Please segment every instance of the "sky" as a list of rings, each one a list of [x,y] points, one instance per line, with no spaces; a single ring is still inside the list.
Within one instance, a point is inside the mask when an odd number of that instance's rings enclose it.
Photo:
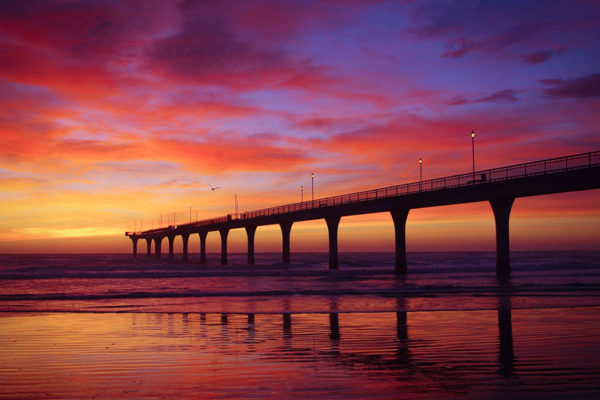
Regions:
[[[0,253],[87,252],[128,252],[132,247],[124,232],[183,222],[233,213],[237,194],[240,211],[291,203],[310,196],[311,172],[315,172],[315,198],[419,180],[419,158],[423,158],[423,180],[471,170],[471,130],[476,131],[475,158],[477,170],[600,149],[600,4],[595,1],[379,1],[357,0],[303,1],[101,1],[1,1],[0,8]],[[517,250],[556,249],[600,250],[600,190],[516,199],[511,216],[511,247]],[[407,251],[495,250],[493,214],[487,202],[463,205],[412,210],[407,221]],[[342,218],[339,230],[340,251],[393,251],[393,224],[388,213]],[[292,229],[292,251],[327,251],[325,221],[295,223]],[[278,226],[260,227],[256,234],[256,251],[278,251],[282,245]],[[245,233],[241,230],[230,233],[230,251],[245,251]],[[209,251],[218,249],[218,235],[212,232],[207,243]]]

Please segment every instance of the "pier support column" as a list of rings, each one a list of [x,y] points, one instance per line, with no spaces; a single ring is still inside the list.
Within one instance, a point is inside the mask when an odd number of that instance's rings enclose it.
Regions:
[[[206,264],[206,241],[207,233],[209,232],[199,232],[200,242],[200,263],[202,264]]]
[[[167,236],[169,244],[169,257],[173,258],[174,256],[174,241],[175,237],[174,235],[172,236]]]
[[[390,211],[394,223],[395,235],[395,251],[396,255],[395,264],[395,272],[398,274],[407,274],[406,249],[405,239],[406,237],[405,231],[407,219],[410,209],[402,208],[398,208]]]
[[[282,233],[282,242],[283,264],[290,264],[291,260],[290,253],[290,235],[291,229],[293,222],[281,222],[280,225]]]
[[[218,232],[220,232],[221,240],[221,264],[226,266],[227,262],[227,238],[229,230],[230,229],[222,229]]]
[[[145,238],[147,246],[147,256],[150,257],[151,255],[151,247],[152,239],[150,238]]]
[[[327,224],[329,236],[329,270],[336,270],[339,268],[338,259],[338,242],[337,237],[339,221],[340,221],[341,217],[337,216],[327,217],[325,219]]]
[[[161,257],[161,249],[162,237],[156,237],[155,239],[154,237],[155,247],[155,256],[157,257]]]
[[[183,259],[184,261],[188,261],[188,244],[189,234],[182,234],[183,248]]]
[[[510,260],[509,220],[511,209],[515,198],[498,198],[496,199],[491,199],[490,203],[494,214],[496,230],[496,239],[497,255],[496,274],[498,278],[505,278],[510,277],[511,273]]]
[[[137,257],[137,246],[138,238],[136,237],[131,237],[132,242],[133,246],[133,257]]]
[[[247,252],[248,261],[247,261],[249,265],[253,265],[255,264],[254,249],[254,238],[257,227],[255,226],[246,226],[245,229],[246,230],[248,243]]]

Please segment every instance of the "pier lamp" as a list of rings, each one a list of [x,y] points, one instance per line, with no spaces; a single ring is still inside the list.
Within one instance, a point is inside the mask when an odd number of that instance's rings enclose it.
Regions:
[[[301,195],[301,202],[303,202],[303,193],[304,187],[302,186],[300,187]]]
[[[474,148],[474,143],[475,133],[473,129],[471,133],[472,143],[472,164],[473,182],[475,179],[475,167]]]
[[[311,188],[312,197],[312,201],[314,201],[314,173],[315,172],[311,173],[311,182],[312,190]]]
[[[419,161],[420,177],[420,183],[422,180],[422,158],[420,158]]]

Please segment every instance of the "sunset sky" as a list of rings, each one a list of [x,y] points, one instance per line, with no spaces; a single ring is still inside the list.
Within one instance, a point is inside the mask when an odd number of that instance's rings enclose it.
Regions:
[[[600,4],[596,1],[375,1],[361,0],[299,1],[1,1],[0,6],[0,252],[129,252],[132,244],[123,232],[164,224],[176,213],[176,223],[198,218],[209,218],[234,212],[234,194],[238,195],[240,212],[299,201],[302,184],[305,199],[310,198],[311,172],[315,173],[315,198],[419,180],[419,158],[423,157],[423,180],[471,170],[471,129],[476,131],[476,169],[482,169],[600,149]],[[515,200],[511,222],[511,247],[516,250],[549,249],[600,249],[600,190]],[[412,210],[407,221],[407,250],[494,250],[494,218],[488,203]],[[393,226],[389,214],[342,218],[339,232],[340,250],[393,251]],[[324,221],[297,223],[292,229],[292,251],[326,251],[327,231]],[[278,227],[260,227],[256,234],[256,251],[278,251],[282,243]],[[245,233],[241,230],[230,233],[230,251],[245,250]],[[209,251],[218,249],[217,233],[209,234]],[[198,238],[193,238],[191,250],[197,251]],[[223,187],[212,192],[208,184]]]

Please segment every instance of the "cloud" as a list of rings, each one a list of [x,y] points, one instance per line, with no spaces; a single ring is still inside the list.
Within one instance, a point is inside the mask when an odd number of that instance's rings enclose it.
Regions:
[[[42,179],[36,178],[20,178],[14,177],[12,178],[0,178],[0,185],[3,191],[8,192],[20,192],[29,191],[43,183]]]
[[[453,106],[466,104],[470,102],[463,96],[455,96],[445,102],[445,104]]]
[[[521,55],[521,59],[526,63],[534,65],[540,64],[547,61],[556,56],[560,54],[564,53],[565,50],[542,50],[544,51],[539,51],[531,53]]]
[[[59,1],[55,0],[37,1],[3,0],[1,8],[0,23],[2,31],[19,38],[22,44],[45,48],[57,55],[72,60],[92,60],[96,63],[104,63],[125,57],[131,49],[144,43],[148,38],[150,32],[159,32],[168,25],[173,13],[172,6],[158,0],[147,0],[144,7],[139,7],[139,3],[130,0],[85,2],[79,1]]]
[[[589,98],[600,97],[600,72],[592,75],[567,80],[555,79],[549,79],[541,80],[540,82],[551,87],[544,90],[545,95],[552,97],[582,99]]]
[[[293,170],[302,164],[310,162],[311,158],[303,151],[289,146],[269,144],[263,144],[258,140],[248,140],[232,139],[212,140],[206,143],[178,140],[165,140],[157,139],[148,144],[147,156],[153,156],[157,159],[176,160],[190,170],[201,171],[205,173],[220,174],[228,171],[247,172],[255,172],[259,171],[280,172]]]
[[[516,92],[513,90],[503,90],[494,93],[491,95],[483,97],[473,101],[474,103],[487,102],[507,102],[512,103],[517,101]]]
[[[174,76],[190,81],[205,82],[212,80],[216,84],[223,83],[222,79],[233,79],[234,73],[243,74],[275,64],[281,63],[281,56],[275,53],[262,52],[236,38],[232,32],[221,22],[195,20],[186,22],[180,31],[170,37],[155,41],[149,53],[152,61]]]
[[[400,31],[403,36],[412,37],[422,40],[436,40],[444,43],[445,49],[441,55],[446,58],[460,58],[472,53],[488,55],[515,46],[525,62],[532,63],[544,62],[559,52],[550,50],[539,51],[540,47],[568,47],[581,45],[580,33],[595,34],[597,25],[597,7],[584,0],[578,6],[566,0],[532,1],[525,2],[492,0],[488,1],[459,1],[430,0],[414,3],[413,7],[409,6],[412,24]]]
[[[498,35],[476,39],[468,39],[464,36],[447,42],[445,46],[449,49],[442,54],[443,57],[452,58],[460,58],[474,51],[477,51],[484,54],[497,52],[505,48],[521,42],[530,40],[533,35],[540,31],[544,30],[548,25],[547,23],[528,23],[508,28]]]
[[[3,67],[0,71],[0,77],[13,82],[41,86],[54,89],[69,96],[82,99],[91,99],[111,94],[117,87],[117,80],[110,72],[92,64],[69,63],[49,56],[42,51],[25,46],[0,42],[0,63]]]
[[[326,68],[314,66],[309,60],[294,60],[284,51],[273,46],[261,45],[261,41],[252,41],[253,33],[260,28],[255,25],[256,21],[246,22],[245,30],[241,30],[239,25],[233,25],[231,19],[237,17],[228,15],[217,6],[199,5],[199,3],[189,2],[182,5],[183,22],[179,30],[169,36],[155,41],[149,48],[147,68],[160,76],[188,83],[222,86],[242,90],[279,87],[290,88],[321,88],[329,85],[337,80],[326,75]],[[257,6],[263,10],[269,6]]]
[[[513,103],[518,101],[517,92],[513,90],[501,90],[487,96],[472,100],[468,100],[463,96],[456,96],[446,101],[445,104],[452,106],[462,105],[467,104],[492,102],[493,103],[502,102]]]
[[[337,154],[346,154],[346,165],[375,168],[379,172],[391,168],[399,174],[414,170],[415,162],[421,156],[428,161],[428,171],[435,171],[435,177],[463,172],[469,165],[465,161],[470,151],[470,133],[473,128],[477,133],[477,145],[480,150],[481,162],[487,168],[536,159],[542,159],[572,153],[583,152],[598,145],[594,117],[596,113],[594,107],[580,107],[576,104],[566,107],[560,106],[560,112],[544,104],[512,110],[509,118],[503,113],[495,113],[488,110],[472,111],[465,114],[441,115],[429,117],[403,113],[388,122],[368,121],[361,128],[341,132],[326,138],[310,139],[311,147]],[[577,139],[570,135],[574,130],[578,132]]]
[[[297,145],[293,145],[278,134],[270,133],[263,133],[246,137],[239,135],[224,135],[204,133],[177,135],[167,138],[165,134],[139,137],[132,136],[122,141],[113,136],[104,140],[82,139],[72,133],[75,128],[69,128],[50,122],[46,122],[41,125],[41,133],[32,133],[27,125],[20,124],[0,126],[0,159],[9,166],[19,163],[26,163],[38,170],[42,169],[59,168],[57,163],[70,170],[75,174],[91,170],[102,170],[106,162],[127,162],[133,160],[144,160],[154,162],[174,162],[183,167],[184,170],[217,174],[229,171],[267,171],[271,172],[288,171],[304,163],[310,162],[311,158]]]

